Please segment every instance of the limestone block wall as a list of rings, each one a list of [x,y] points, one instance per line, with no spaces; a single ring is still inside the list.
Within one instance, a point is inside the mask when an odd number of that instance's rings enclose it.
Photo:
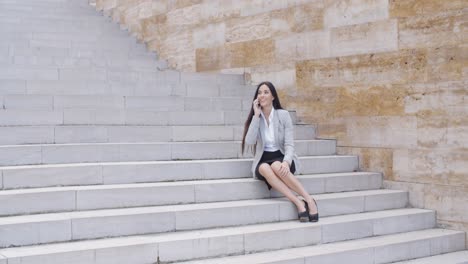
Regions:
[[[363,170],[384,171],[386,187],[411,190],[411,205],[437,210],[439,224],[468,232],[468,1],[462,0],[177,0],[95,0],[96,7],[106,12],[168,61],[171,67],[186,71],[214,71],[244,73],[253,84],[268,79],[276,84],[287,108],[296,109],[300,118],[305,122],[317,124],[319,137],[338,139],[339,153],[359,154]]]

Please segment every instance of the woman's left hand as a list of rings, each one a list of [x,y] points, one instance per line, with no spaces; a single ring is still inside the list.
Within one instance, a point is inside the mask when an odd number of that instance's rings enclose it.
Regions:
[[[290,169],[289,164],[285,161],[284,160],[281,164],[280,171],[280,176],[282,177],[286,177],[290,171]]]

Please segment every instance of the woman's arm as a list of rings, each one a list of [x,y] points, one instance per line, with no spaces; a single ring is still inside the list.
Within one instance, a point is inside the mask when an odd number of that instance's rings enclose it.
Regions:
[[[249,145],[253,145],[256,143],[258,135],[259,130],[260,118],[259,116],[254,115],[248,129],[245,140],[245,143]]]
[[[283,118],[285,129],[285,136],[284,147],[285,151],[284,156],[285,154],[283,161],[285,161],[291,166],[293,160],[294,154],[294,129],[291,118],[289,114],[286,110],[284,115],[283,113]]]

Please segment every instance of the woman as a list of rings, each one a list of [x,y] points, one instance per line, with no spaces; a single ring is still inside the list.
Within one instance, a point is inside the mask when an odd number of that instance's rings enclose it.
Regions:
[[[316,203],[293,174],[299,166],[298,158],[294,151],[293,125],[289,113],[281,107],[280,101],[275,88],[271,82],[263,82],[258,85],[250,112],[244,126],[244,131],[242,143],[242,152],[244,152],[246,144],[252,147],[254,155],[254,161],[252,167],[252,172],[254,177],[265,182],[269,189],[273,188],[281,193],[297,206],[298,213],[298,217],[301,222],[317,222],[319,218],[318,209]],[[302,196],[305,201],[298,198],[292,191]]]

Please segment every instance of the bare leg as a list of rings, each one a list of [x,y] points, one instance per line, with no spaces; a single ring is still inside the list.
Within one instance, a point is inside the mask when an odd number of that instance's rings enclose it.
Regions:
[[[268,182],[273,188],[281,193],[297,206],[298,212],[301,212],[305,211],[305,205],[297,196],[293,194],[286,184],[282,181],[279,178],[274,172],[270,166],[270,165],[269,165],[265,163],[261,164],[259,168],[259,172]]]
[[[303,197],[309,205],[311,215],[317,213],[317,208],[310,195],[304,188],[303,186],[292,173],[289,172],[288,175],[287,175],[283,177],[279,176],[278,178],[283,182],[291,189]],[[274,171],[276,175],[280,175],[279,174],[281,163],[277,161],[271,165],[272,170]]]

